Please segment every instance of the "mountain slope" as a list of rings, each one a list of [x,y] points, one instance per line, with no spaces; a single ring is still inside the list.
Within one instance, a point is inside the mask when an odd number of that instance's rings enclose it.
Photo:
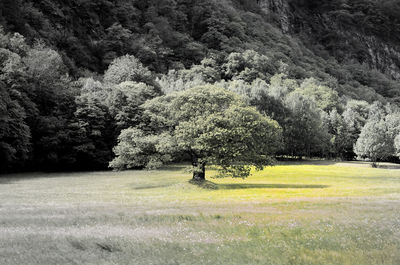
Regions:
[[[229,53],[249,49],[255,50],[289,66],[289,75],[297,80],[312,76],[328,83],[333,78],[339,81],[335,88],[342,94],[346,94],[350,87],[356,87],[350,96],[371,101],[374,97],[372,91],[389,98],[397,98],[400,94],[399,83],[391,81],[400,79],[399,3],[395,1],[358,0],[354,1],[255,0],[249,1],[181,0],[115,1],[58,0],[18,1],[3,0],[0,5],[0,22],[6,30],[19,32],[30,40],[41,39],[59,51],[72,74],[81,75],[81,68],[102,73],[114,58],[128,53],[136,56],[153,71],[164,72],[174,68],[189,67],[207,56],[222,58]],[[367,87],[368,93],[363,93],[361,86]],[[349,85],[354,80],[359,83]],[[365,98],[362,94],[370,95]]]

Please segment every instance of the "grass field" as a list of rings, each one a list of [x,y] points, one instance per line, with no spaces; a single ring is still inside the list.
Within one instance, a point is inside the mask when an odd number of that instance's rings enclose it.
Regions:
[[[0,264],[215,264],[400,264],[400,169],[373,169],[362,163],[308,162],[284,164],[258,172],[246,180],[220,179],[210,179],[214,172],[208,171],[209,189],[189,184],[190,174],[184,172],[183,166],[177,165],[157,171],[143,171],[46,174],[41,173],[8,175],[0,177]]]

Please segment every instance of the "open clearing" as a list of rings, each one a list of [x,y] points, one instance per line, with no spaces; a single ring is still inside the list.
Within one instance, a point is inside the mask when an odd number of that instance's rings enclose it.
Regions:
[[[209,185],[212,189],[202,188],[189,183],[190,175],[183,170],[184,166],[177,165],[156,171],[136,171],[48,174],[40,173],[8,175],[0,177],[0,264],[337,264],[400,264],[400,169],[373,169],[362,163],[305,162],[301,163],[288,163],[258,172],[246,180],[220,179],[210,179],[214,172],[208,171],[208,179],[214,183]]]

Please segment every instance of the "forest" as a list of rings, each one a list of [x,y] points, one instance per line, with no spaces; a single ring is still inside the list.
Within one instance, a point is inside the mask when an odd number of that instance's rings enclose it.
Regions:
[[[270,14],[263,11],[260,1],[169,0],[155,1],[87,1],[83,0],[59,1],[18,1],[2,0],[0,6],[0,171],[64,170],[89,170],[157,167],[165,163],[194,160],[196,166],[201,166],[200,153],[213,158],[208,162],[222,165],[225,175],[245,177],[249,169],[234,162],[252,163],[256,166],[272,163],[275,158],[281,159],[311,157],[348,160],[397,161],[400,155],[400,6],[398,1],[357,0],[317,1],[290,0],[286,2],[286,14],[272,5]],[[226,143],[226,150],[217,154],[211,152],[216,146],[217,132],[235,141],[243,141],[245,147]],[[250,147],[254,142],[267,144],[261,148],[269,156],[254,160],[262,155]],[[241,138],[246,130],[255,137]],[[184,102],[194,101],[185,110]],[[236,152],[250,154],[246,156],[235,156]],[[230,135],[220,127],[231,128]],[[242,116],[248,123],[234,117]]]

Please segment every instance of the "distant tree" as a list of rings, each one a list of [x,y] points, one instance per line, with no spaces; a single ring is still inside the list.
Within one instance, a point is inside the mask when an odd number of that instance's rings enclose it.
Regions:
[[[246,178],[250,173],[251,166],[261,169],[272,162],[271,156],[277,150],[279,143],[280,127],[276,122],[262,115],[251,107],[247,107],[241,99],[233,93],[214,86],[205,86],[153,99],[144,105],[146,115],[150,121],[147,128],[130,128],[121,132],[119,143],[114,150],[116,157],[109,165],[114,168],[119,169],[144,166],[150,168],[157,167],[171,160],[176,155],[186,154],[191,158],[193,169],[193,180],[205,180],[205,167],[209,164],[219,166],[221,175]]]
[[[201,37],[201,41],[207,44],[208,48],[219,50],[223,49],[224,44],[225,44],[229,41],[229,37],[227,33],[227,26],[229,22],[228,16],[218,8],[213,10],[212,7],[217,5],[212,3],[208,3],[210,6],[209,14],[202,19],[200,25],[206,29]]]
[[[355,137],[357,139],[359,134],[361,133],[361,130],[364,126],[367,121],[369,114],[370,110],[370,106],[368,102],[364,101],[354,100],[349,100],[346,105],[343,113],[343,117],[344,121],[350,130],[351,132]]]
[[[396,149],[397,139],[396,137],[400,134],[400,113],[398,109],[389,105],[383,106],[380,104],[373,104],[371,107],[371,111],[370,116],[366,124],[362,130],[359,139],[358,139],[354,150],[357,155],[362,158],[367,158],[375,163],[380,160],[384,160],[397,155]]]
[[[346,155],[347,159],[352,159],[357,156],[354,151],[354,147],[360,135],[362,129],[365,125],[368,119],[370,110],[370,104],[365,101],[353,100],[349,100],[346,104],[342,115],[343,119],[343,124],[347,131],[346,143],[347,141],[348,143]]]
[[[400,134],[396,136],[394,143],[395,146],[396,156],[400,158]]]
[[[359,138],[356,143],[354,147],[354,152],[361,158],[367,158],[371,160],[376,167],[376,161],[383,160],[389,157],[394,153],[393,146],[393,142],[387,134],[388,130],[387,124],[386,124],[384,119],[370,119],[366,124],[362,130]]]
[[[35,115],[30,115],[28,120],[32,135],[33,157],[32,165],[36,168],[57,170],[70,168],[76,161],[75,153],[73,147],[74,136],[73,135],[74,130],[70,126],[73,119],[76,108],[75,97],[75,92],[72,86],[71,78],[67,75],[67,70],[59,53],[47,47],[42,43],[38,43],[26,53],[27,55],[23,59],[26,70],[26,78],[30,88],[27,92],[37,108]]]
[[[343,159],[350,160],[354,158],[353,148],[354,142],[352,141],[352,137],[348,127],[343,118],[336,109],[329,112],[329,132],[332,136],[331,140],[333,151],[332,149],[332,154],[334,157],[338,157]]]
[[[114,133],[115,128],[114,121],[111,116],[105,100],[106,95],[103,90],[102,84],[90,78],[82,81],[83,86],[79,95],[75,99],[77,107],[74,114],[75,118],[71,125],[74,130],[73,141],[78,165],[76,167],[83,168],[99,169],[106,168],[112,157],[112,148],[115,143]]]
[[[107,70],[104,75],[104,79],[105,83],[114,84],[119,84],[128,81],[138,82],[142,82],[148,84],[153,85],[153,81],[154,79],[152,74],[148,68],[143,66],[143,64],[135,57],[131,55],[126,55],[116,59],[112,62]]]
[[[258,82],[254,81],[254,82],[250,84],[242,80],[231,80],[227,81],[223,80],[219,82],[215,83],[215,85],[222,87],[239,95],[249,104],[251,104],[252,99],[258,98],[260,97],[260,93],[263,88],[264,85],[267,85],[263,80],[257,79]]]
[[[291,92],[295,90],[298,86],[297,80],[289,79],[284,75],[286,74],[277,74],[273,76],[272,76],[270,80],[270,84],[268,88],[268,95],[276,99],[276,100],[280,100],[283,101],[286,96]]]
[[[8,91],[4,83],[0,82],[0,162],[0,171],[5,170],[12,169],[13,166],[19,165],[23,165],[26,160],[27,160],[31,145],[31,137],[30,130],[25,121],[26,115],[25,110],[19,105],[18,101],[15,97],[19,96],[18,90]]]
[[[209,83],[213,83],[217,81],[221,80],[221,72],[220,67],[214,59],[210,58],[206,58],[201,61],[200,65],[193,65],[191,69],[186,71],[186,75],[192,75],[197,76],[195,75],[200,75],[205,82]]]
[[[166,95],[175,91],[180,91],[207,84],[212,84],[216,82],[221,80],[221,72],[220,68],[215,59],[209,58],[204,58],[199,65],[195,65],[188,69],[184,69],[170,70],[168,73],[157,78],[157,81],[161,88]]]
[[[9,46],[10,50],[11,50],[14,52],[23,56],[26,55],[30,48],[29,47],[26,43],[25,37],[22,35],[18,33],[14,33],[11,37],[10,39]]]
[[[248,50],[242,53],[232,53],[227,57],[226,62],[223,66],[225,70],[225,76],[230,79],[241,79],[247,82],[251,82],[258,78],[265,80],[268,80],[277,70],[269,57],[260,54],[252,50]]]
[[[117,23],[115,23],[106,29],[107,34],[106,35],[102,44],[103,44],[105,51],[108,52],[112,51],[113,52],[118,52],[118,55],[122,55],[127,53],[129,50],[132,43],[133,36],[131,31],[128,29],[124,28],[121,24]]]
[[[337,92],[330,88],[326,86],[319,84],[314,78],[310,78],[303,81],[298,91],[305,96],[314,100],[319,108],[323,110],[328,112],[337,107],[339,102],[339,97]]]
[[[285,144],[285,151],[288,155],[297,156],[310,156],[314,154],[320,155],[326,147],[327,142],[329,142],[327,134],[327,128],[323,127],[321,112],[317,107],[314,101],[305,97],[297,92],[291,92],[285,99],[284,104],[287,109],[290,110],[290,114],[286,118],[283,127],[283,133]]]
[[[67,71],[67,69],[63,62],[62,58],[58,52],[47,47],[42,43],[37,43],[33,48],[29,50],[27,55],[24,60],[25,64],[27,68],[28,75],[37,81],[40,81],[40,85],[45,84],[48,86],[53,84],[59,80]]]
[[[388,116],[387,114],[385,118],[385,122],[387,125],[387,134],[390,140],[390,141],[394,142],[394,140],[400,133],[400,111],[399,111],[396,106],[393,110],[389,110]]]
[[[126,129],[126,128],[139,125],[143,120],[143,111],[141,107],[146,101],[160,95],[155,89],[155,88],[144,83],[138,83],[130,81],[127,81],[113,87],[109,93],[107,100],[107,103],[111,114],[115,120],[117,125],[119,129]]]
[[[175,70],[170,70],[167,74],[159,76],[156,80],[161,88],[161,91],[165,94],[170,94],[174,92],[182,91],[198,86],[205,85],[207,84],[203,79],[202,75],[198,74],[187,74],[187,70],[183,70],[179,71]]]

